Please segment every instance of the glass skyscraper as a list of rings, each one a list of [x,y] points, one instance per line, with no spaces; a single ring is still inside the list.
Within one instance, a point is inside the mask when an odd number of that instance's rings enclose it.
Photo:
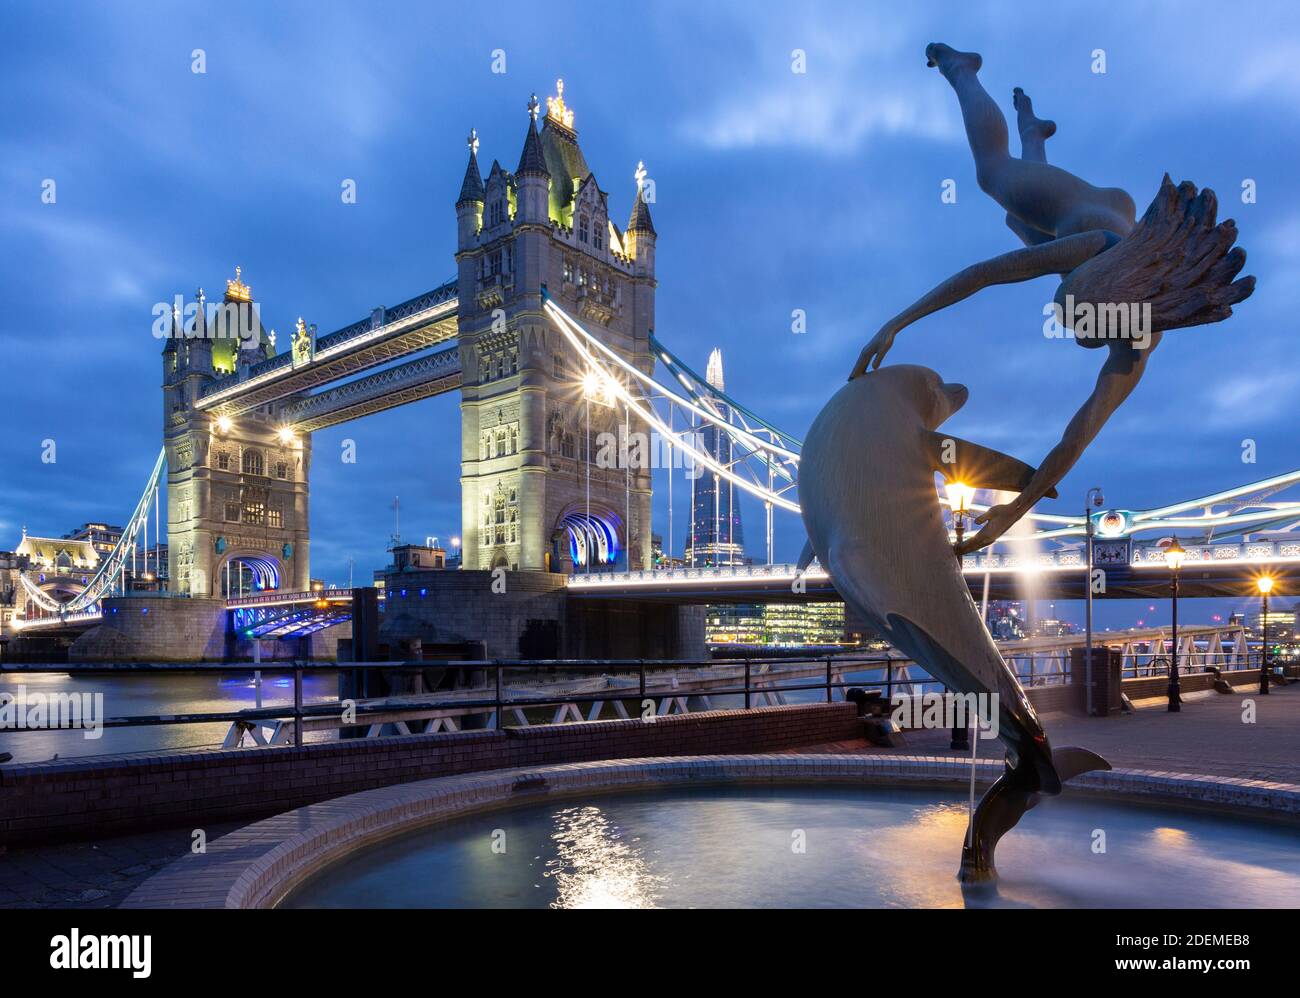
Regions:
[[[733,483],[711,470],[701,469],[703,473],[692,482],[692,512],[690,530],[685,546],[684,557],[686,565],[694,567],[744,564],[745,560],[743,535],[737,490]],[[733,460],[731,438],[712,423],[703,420],[699,439],[702,448],[723,468],[730,468]],[[721,351],[715,348],[710,355],[705,377],[710,386],[722,391],[724,387]],[[729,407],[720,402],[715,402],[715,412],[724,419],[730,419]]]

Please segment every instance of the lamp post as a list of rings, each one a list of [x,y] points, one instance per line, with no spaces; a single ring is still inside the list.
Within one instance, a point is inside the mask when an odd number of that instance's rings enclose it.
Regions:
[[[1093,695],[1093,642],[1092,638],[1093,626],[1092,599],[1093,587],[1092,580],[1095,525],[1091,513],[1091,507],[1101,507],[1105,501],[1101,488],[1094,487],[1089,490],[1085,499],[1086,552],[1085,607],[1085,657],[1086,711],[1087,716],[1092,716],[1094,712]]]
[[[961,482],[948,482],[945,487],[952,512],[957,548],[962,544],[966,526],[965,521],[975,490]],[[954,723],[951,733],[950,750],[966,750],[970,748],[968,733],[969,722],[962,724]],[[962,556],[957,554],[958,565],[960,570]]]
[[[1257,581],[1257,587],[1262,599],[1261,625],[1262,633],[1262,639],[1259,694],[1264,695],[1270,694],[1269,675],[1268,616],[1268,598],[1273,586],[1273,578],[1264,574]]]
[[[1175,537],[1165,549],[1165,559],[1172,575],[1172,654],[1167,692],[1169,712],[1180,712],[1181,704],[1178,659],[1178,593],[1179,571],[1186,557],[1186,552]]]

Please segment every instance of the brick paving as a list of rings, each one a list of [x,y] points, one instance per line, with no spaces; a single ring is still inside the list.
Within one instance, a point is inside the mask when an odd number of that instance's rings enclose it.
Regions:
[[[1163,700],[1144,701],[1134,713],[1105,718],[1086,718],[1061,714],[1044,716],[1044,724],[1053,746],[1080,745],[1097,752],[1116,767],[1165,772],[1182,772],[1300,784],[1300,682],[1274,688],[1266,698],[1244,688],[1233,694],[1198,694],[1183,703],[1181,712],[1169,714]],[[905,748],[873,751],[922,752],[950,755],[947,732],[908,732]],[[1255,723],[1243,723],[1243,712],[1247,699],[1255,705]],[[981,756],[988,752],[985,742],[979,746]]]
[[[0,908],[101,908],[116,907],[147,878],[190,851],[191,829],[172,829],[88,842],[0,852]],[[240,827],[240,821],[205,826],[209,842]]]

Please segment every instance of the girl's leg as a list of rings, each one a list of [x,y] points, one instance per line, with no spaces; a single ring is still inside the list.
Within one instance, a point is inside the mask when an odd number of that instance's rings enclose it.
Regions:
[[[1010,158],[1006,120],[994,101],[983,87],[976,75],[983,61],[978,54],[959,52],[942,43],[931,43],[926,50],[928,65],[937,66],[957,94],[969,143],[975,162],[979,184],[984,191],[996,197],[997,177],[1003,166]]]
[[[1019,88],[1014,88],[1013,103],[1017,113],[1017,121],[1022,151],[1021,160],[1046,163],[1045,142],[1057,130],[1053,121],[1039,119],[1034,115],[1031,99]],[[1006,217],[1006,226],[1026,245],[1039,245],[1051,240],[1054,236],[1027,224],[1009,212]]]
[[[1055,121],[1039,119],[1035,116],[1031,100],[1018,86],[1013,92],[1013,103],[1017,113],[1017,121],[1022,151],[1020,159],[1046,163],[1045,141],[1057,132]]]

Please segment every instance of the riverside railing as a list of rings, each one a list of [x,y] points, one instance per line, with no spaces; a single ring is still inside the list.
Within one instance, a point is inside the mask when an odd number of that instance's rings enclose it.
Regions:
[[[90,663],[84,664],[0,663],[0,698],[9,693],[2,681],[9,677],[45,673],[104,676],[185,673],[251,674],[292,675],[292,704],[215,711],[174,712],[101,718],[97,726],[107,729],[226,723],[250,728],[262,722],[289,722],[291,738],[278,743],[303,746],[306,724],[326,718],[334,729],[370,727],[366,720],[407,713],[455,712],[460,715],[487,715],[487,727],[501,729],[506,713],[583,704],[651,702],[657,710],[664,701],[733,697],[742,705],[745,709],[782,702],[788,694],[818,694],[801,702],[832,702],[849,687],[878,692],[886,704],[896,696],[946,691],[946,687],[911,660],[887,656],[826,656],[804,659],[747,657],[734,659],[678,660],[497,660],[340,663],[266,662],[259,667],[249,663]],[[402,675],[451,669],[484,676],[483,684],[425,694],[400,694],[352,701],[346,722],[343,708],[350,702],[338,699],[304,702],[304,678],[308,675],[374,670]],[[1019,679],[1029,688],[1069,681],[1069,672],[1036,675],[1032,668]],[[602,688],[583,687],[578,680],[589,674],[614,680],[623,677],[625,685]],[[1237,671],[1259,668],[1260,652],[1250,652],[1236,659]],[[504,675],[511,671],[524,672],[523,691],[509,689]],[[1271,665],[1295,677],[1300,666],[1274,656]],[[3,735],[61,729],[49,727],[0,730]],[[1200,664],[1179,669],[1184,675],[1212,671],[1211,667]],[[77,693],[74,689],[45,693],[47,697]]]

